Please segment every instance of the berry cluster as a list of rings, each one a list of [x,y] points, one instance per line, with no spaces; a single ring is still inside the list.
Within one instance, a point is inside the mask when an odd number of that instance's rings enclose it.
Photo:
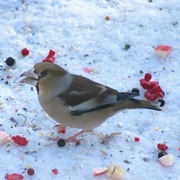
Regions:
[[[15,141],[13,142],[21,146],[26,146],[28,144],[28,140],[27,142],[26,138],[22,137],[18,135],[16,136],[12,136],[12,140]]]
[[[145,99],[146,97],[147,99],[152,101],[157,99],[158,98],[163,98],[164,94],[160,86],[158,81],[150,81],[152,77],[153,76],[149,73],[146,73],[144,79],[142,79],[140,80],[140,84],[144,89],[148,89],[147,90],[144,95]]]
[[[55,54],[55,51],[51,50],[50,49],[48,56],[43,60],[41,61],[43,62],[47,62],[54,63],[55,61],[55,56],[54,58]]]

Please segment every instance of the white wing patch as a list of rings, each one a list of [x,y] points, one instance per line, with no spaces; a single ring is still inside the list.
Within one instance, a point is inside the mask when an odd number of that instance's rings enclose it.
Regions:
[[[103,85],[98,85],[96,86],[101,88],[100,94],[107,90],[107,87]]]
[[[111,96],[107,96],[101,103],[97,103],[97,102],[96,98],[94,98],[92,99],[79,104],[80,105],[72,106],[69,107],[70,111],[81,111],[79,112],[88,111],[94,109],[101,106],[110,104],[114,104],[118,101],[115,100],[117,99],[116,95],[109,95]]]
[[[69,106],[69,110],[72,112],[82,112],[89,111],[96,108],[106,105],[109,105],[116,104],[117,100],[117,95],[113,94],[109,94],[105,95],[107,90],[109,89],[106,86],[102,85],[98,85],[99,88],[101,88],[99,92],[98,94],[97,92],[97,96],[91,99],[74,106]],[[71,91],[70,94],[78,95],[82,95],[87,93],[84,91]]]
[[[97,108],[97,102],[96,104],[95,98],[90,100],[89,100],[79,104],[80,105],[72,106],[69,107],[70,111],[87,111],[95,108],[96,106]]]
[[[72,90],[74,91],[70,91],[69,94],[72,95],[83,95],[87,93],[89,91],[78,91]]]

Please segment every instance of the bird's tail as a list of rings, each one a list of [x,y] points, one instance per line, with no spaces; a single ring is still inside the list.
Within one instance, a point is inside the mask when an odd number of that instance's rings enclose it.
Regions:
[[[150,109],[155,110],[162,111],[162,110],[161,106],[162,107],[164,106],[165,102],[164,100],[160,99],[156,101],[152,101],[144,100],[135,99],[134,97],[139,96],[139,91],[137,92],[131,91],[133,92],[120,92],[118,95],[119,106],[116,108],[120,108],[117,110],[128,109],[136,109],[140,108],[145,109]]]
[[[140,100],[132,98],[130,99],[126,102],[123,103],[127,104],[126,103],[128,104],[128,109],[137,109],[135,108],[150,109],[160,111],[162,111],[162,108],[160,107],[163,107],[165,102],[164,101],[164,100],[151,101],[145,100]]]

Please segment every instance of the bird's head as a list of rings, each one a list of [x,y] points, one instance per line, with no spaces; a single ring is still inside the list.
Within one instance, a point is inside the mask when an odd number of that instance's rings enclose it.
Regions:
[[[37,87],[38,93],[41,92],[39,93],[43,92],[46,93],[46,96],[50,91],[52,92],[57,89],[61,91],[60,89],[63,89],[66,83],[65,79],[67,79],[66,76],[70,74],[65,70],[56,64],[47,62],[40,62],[42,63],[37,63],[34,67],[23,73],[22,73],[20,77],[25,76],[25,78],[20,81],[20,83],[24,83],[32,85]]]

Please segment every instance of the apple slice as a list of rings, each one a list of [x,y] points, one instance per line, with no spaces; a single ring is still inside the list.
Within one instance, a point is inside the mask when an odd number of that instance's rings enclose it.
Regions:
[[[163,58],[165,58],[171,53],[172,49],[172,47],[170,46],[165,45],[161,45],[156,48],[155,49],[155,54]]]
[[[8,135],[10,134],[8,134],[4,131],[0,131],[0,146],[2,144],[9,143],[7,142],[11,141],[11,137]]]
[[[174,158],[172,154],[167,154],[165,155],[160,158],[159,159],[160,164],[166,167],[168,167],[173,166],[174,162]]]
[[[108,168],[104,167],[96,167],[98,168],[93,168],[93,175],[95,176],[99,176],[107,172]]]
[[[120,166],[112,164],[108,169],[107,174],[107,176],[113,180],[122,180],[122,179],[124,175],[124,171]]]

